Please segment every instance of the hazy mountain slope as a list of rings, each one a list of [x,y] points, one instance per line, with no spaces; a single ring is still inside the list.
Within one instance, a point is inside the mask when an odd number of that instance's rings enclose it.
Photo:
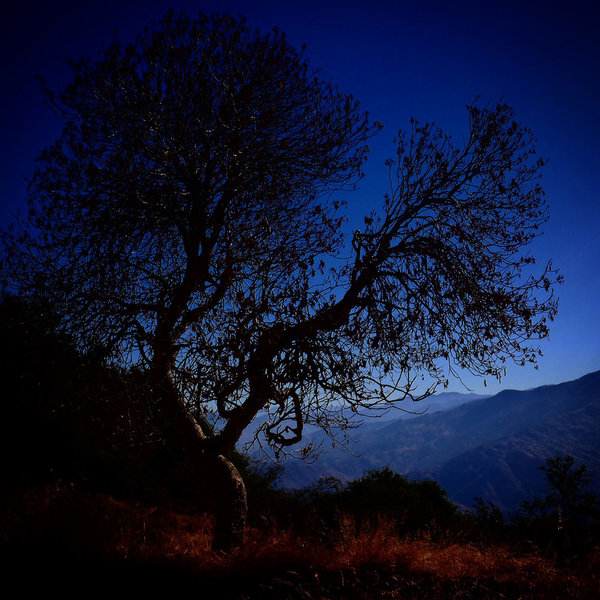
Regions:
[[[427,398],[419,402],[405,401],[398,403],[397,407],[386,410],[367,409],[361,410],[359,414],[355,413],[348,409],[343,412],[350,421],[360,426],[362,431],[374,431],[394,421],[412,419],[426,414],[428,415],[438,412],[451,410],[463,404],[490,396],[470,393],[443,392]],[[263,415],[258,415],[250,425],[243,433],[238,444],[241,449],[247,443],[252,441],[256,432],[266,419]],[[322,439],[327,439],[325,435],[320,435],[317,427],[305,426],[305,435],[312,435]]]
[[[452,459],[435,469],[410,475],[417,477],[427,476],[436,479],[448,492],[450,497],[462,505],[471,506],[474,496],[480,496],[499,505],[502,509],[509,512],[518,508],[522,501],[540,493],[545,484],[544,475],[538,468],[546,457],[556,454],[564,455],[569,454],[573,455],[577,463],[585,463],[592,478],[589,490],[600,494],[600,398],[596,397],[585,405],[573,411],[566,412],[545,421],[538,426],[464,453]]]
[[[515,498],[521,497],[539,474],[535,469],[546,457],[558,452],[572,454],[589,464],[598,453],[600,434],[597,405],[600,401],[600,371],[571,382],[524,391],[507,390],[496,395],[464,404],[448,411],[425,415],[411,419],[399,419],[376,429],[362,428],[354,432],[355,443],[351,444],[348,452],[330,451],[312,465],[295,460],[286,462],[286,477],[282,483],[290,487],[307,485],[322,475],[334,475],[344,479],[360,477],[364,470],[389,464],[395,471],[406,474],[427,474],[440,480],[450,493],[470,505],[473,495],[487,496],[507,507],[514,504]]]

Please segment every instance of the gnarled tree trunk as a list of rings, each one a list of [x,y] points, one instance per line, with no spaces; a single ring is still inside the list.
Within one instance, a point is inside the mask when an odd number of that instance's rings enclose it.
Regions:
[[[204,459],[207,466],[206,472],[214,486],[215,494],[214,498],[215,504],[215,525],[213,539],[213,550],[220,552],[230,552],[244,543],[247,511],[247,501],[245,485],[241,476],[232,462],[222,455],[206,455]]]
[[[247,512],[247,501],[245,484],[239,472],[230,460],[210,447],[210,441],[201,426],[188,410],[173,381],[168,364],[159,359],[154,362],[153,377],[154,395],[163,412],[169,431],[167,435],[171,439],[176,438],[183,450],[186,462],[193,476],[201,477],[206,485],[200,487],[209,488],[215,517],[215,525],[213,541],[213,550],[221,552],[229,552],[244,543]]]

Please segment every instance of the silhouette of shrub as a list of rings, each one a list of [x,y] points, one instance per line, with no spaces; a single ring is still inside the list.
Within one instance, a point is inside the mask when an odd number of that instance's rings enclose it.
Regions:
[[[147,375],[139,370],[124,371],[104,363],[100,355],[80,355],[74,341],[56,330],[56,320],[51,309],[42,303],[33,304],[5,294],[0,303],[0,378],[3,388],[2,418],[0,422],[0,458],[3,475],[2,485],[6,487],[62,480],[76,481],[114,493],[138,493],[152,481],[157,488],[174,461],[165,447],[160,430],[160,416],[152,406]],[[149,495],[159,496],[160,492],[147,491]]]
[[[446,493],[437,482],[431,480],[411,481],[387,467],[368,471],[359,479],[349,482],[346,488],[340,492],[339,499],[342,510],[349,512],[361,523],[367,520],[373,524],[381,516],[397,520],[399,532],[415,531],[426,528],[438,527],[445,528],[458,516],[457,507],[447,498]]]

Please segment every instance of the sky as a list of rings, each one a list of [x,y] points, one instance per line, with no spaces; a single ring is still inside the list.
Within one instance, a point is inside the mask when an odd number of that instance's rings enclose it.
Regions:
[[[359,219],[381,204],[388,176],[384,161],[395,154],[393,140],[398,130],[408,128],[410,117],[434,123],[452,134],[457,143],[466,131],[466,105],[479,96],[483,104],[503,98],[516,109],[516,119],[530,128],[537,137],[537,152],[548,159],[542,183],[550,206],[550,219],[532,251],[541,264],[550,258],[566,280],[559,288],[559,314],[542,346],[539,368],[511,366],[501,382],[464,378],[467,388],[478,393],[494,393],[503,389],[523,389],[570,380],[600,368],[600,318],[598,310],[600,291],[600,85],[600,7],[595,0],[411,1],[238,1],[57,1],[33,2],[23,0],[3,9],[0,40],[0,106],[2,158],[0,165],[0,228],[26,207],[26,178],[32,174],[35,157],[60,135],[61,124],[44,104],[36,73],[55,89],[70,81],[66,59],[95,55],[117,35],[122,42],[133,41],[137,32],[170,9],[190,14],[222,12],[246,16],[249,26],[267,32],[278,26],[297,48],[306,43],[306,55],[312,67],[322,68],[322,76],[354,96],[373,119],[384,123],[383,131],[370,143],[371,151],[361,188],[348,197],[350,217]],[[457,381],[449,389],[467,391]]]

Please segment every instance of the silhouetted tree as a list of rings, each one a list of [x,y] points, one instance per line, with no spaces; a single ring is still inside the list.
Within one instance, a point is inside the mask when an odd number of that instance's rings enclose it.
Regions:
[[[446,491],[434,480],[417,480],[411,481],[387,467],[364,472],[362,477],[349,482],[346,488],[339,493],[339,501],[343,509],[354,515],[359,522],[369,519],[373,524],[379,516],[384,516],[396,519],[400,531],[412,531],[426,527],[434,523],[447,526],[458,513],[457,508],[447,497]]]
[[[473,510],[467,512],[480,526],[491,529],[502,529],[506,524],[504,515],[499,507],[493,502],[484,500],[480,497],[475,497]]]
[[[463,526],[475,539],[498,542],[506,539],[515,531],[511,531],[510,525],[499,506],[492,502],[483,500],[481,497],[474,497],[473,509],[465,511],[464,515]]]
[[[596,494],[585,490],[591,482],[585,463],[575,467],[574,457],[570,455],[562,456],[556,455],[546,459],[545,464],[538,468],[545,472],[546,481],[545,496],[541,497],[536,496],[532,501],[523,502],[521,509],[530,525],[540,525],[545,529],[544,533],[549,536],[559,562],[563,562],[568,555],[585,548],[585,537],[583,528],[589,525],[592,519],[600,517],[600,501]]]
[[[80,358],[65,336],[57,335],[55,330],[58,320],[49,308],[41,303],[30,305],[15,297],[8,296],[0,299],[0,379],[2,387],[2,418],[0,422],[0,464],[2,475],[0,486],[12,486],[18,483],[46,481],[65,475],[65,462],[74,463],[72,432],[67,433],[59,425],[61,408],[69,402],[69,390],[78,376],[81,366]]]
[[[68,335],[56,332],[60,321],[50,305],[29,302],[6,294],[0,298],[0,380],[2,384],[2,418],[0,422],[0,465],[3,475],[0,486],[21,483],[53,482],[63,479],[90,484],[97,489],[118,493],[149,488],[159,473],[150,476],[149,470],[162,449],[158,419],[153,412],[149,397],[149,377],[136,369],[127,371],[106,364],[96,356],[81,355]]]
[[[260,410],[267,415],[257,434],[278,449],[299,443],[305,423],[328,429],[346,419],[344,410],[415,397],[415,372],[442,383],[460,367],[481,375],[500,376],[507,360],[535,362],[537,340],[547,335],[547,320],[556,310],[551,290],[555,276],[548,266],[539,277],[528,272],[533,259],[524,252],[546,217],[532,133],[513,121],[513,110],[503,103],[487,108],[468,106],[469,132],[461,148],[432,126],[413,121],[409,134],[399,134],[397,162],[389,161],[391,187],[379,215],[373,213],[345,246],[341,205],[332,192],[355,186],[367,148],[365,141],[377,130],[353,99],[317,77],[280,32],[260,36],[240,21],[224,16],[189,18],[170,14],[125,48],[115,42],[96,59],[73,62],[74,80],[58,95],[46,88],[47,100],[65,121],[62,137],[41,155],[29,187],[30,211],[26,222],[4,237],[3,286],[30,296],[47,298],[62,316],[62,325],[85,347],[101,348],[116,360],[150,367],[154,396],[169,421],[171,434],[217,491],[216,547],[229,548],[242,540],[246,507],[243,482],[227,455]]]
[[[546,495],[542,497],[536,497],[531,501],[524,502],[522,508],[531,515],[550,514],[554,520],[558,529],[562,529],[568,524],[589,516],[599,514],[600,506],[597,495],[584,490],[592,482],[587,470],[587,466],[583,464],[575,467],[573,455],[564,456],[556,455],[546,459],[545,464],[539,468],[544,471],[546,479]]]

